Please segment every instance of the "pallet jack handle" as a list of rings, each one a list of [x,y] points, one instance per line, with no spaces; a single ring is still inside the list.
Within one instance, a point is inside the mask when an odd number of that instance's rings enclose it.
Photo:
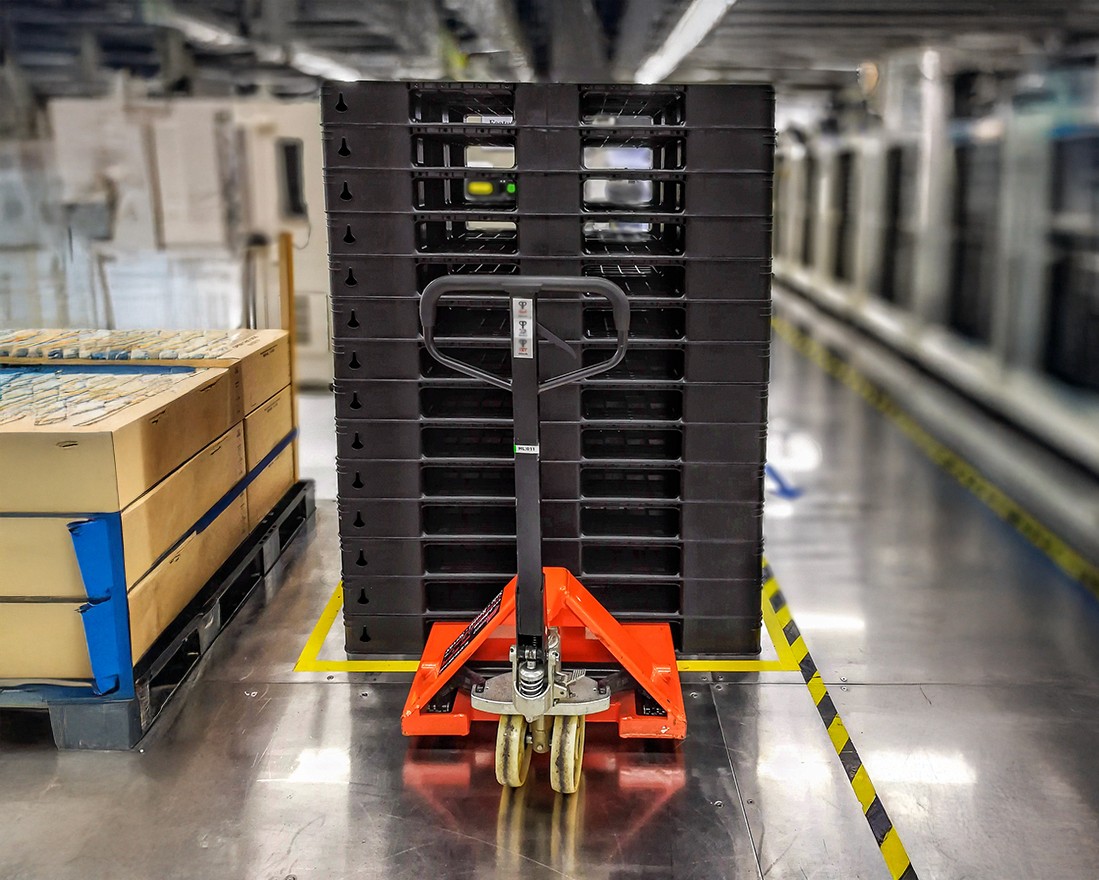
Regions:
[[[426,350],[439,362],[463,374],[511,393],[514,429],[517,569],[515,667],[516,705],[524,705],[528,716],[541,713],[555,668],[551,635],[546,628],[544,571],[542,561],[539,394],[604,373],[619,364],[625,356],[629,330],[630,302],[620,287],[606,279],[590,277],[510,276],[444,276],[429,283],[421,296],[420,313]],[[617,342],[612,357],[540,382],[538,336],[556,339],[537,323],[538,299],[542,293],[598,294],[612,306]],[[434,332],[439,300],[450,293],[503,293],[508,296],[511,330],[511,379],[504,378],[444,354],[436,346]]]
[[[564,566],[542,566],[540,459],[540,393],[610,371],[624,360],[629,334],[630,300],[618,285],[602,278],[584,277],[466,275],[441,277],[429,283],[421,296],[420,311],[425,348],[434,359],[460,373],[510,393],[513,418],[517,572],[496,598],[469,624],[435,623],[405,705],[401,728],[407,735],[468,733],[470,720],[497,718],[496,779],[505,786],[518,787],[524,783],[532,751],[549,751],[552,788],[571,795],[579,786],[586,719],[617,721],[620,736],[682,740],[686,733],[686,718],[670,625],[648,623],[620,624]],[[573,351],[537,321],[540,294],[593,294],[606,300],[612,308],[617,344],[611,357],[542,381],[539,368],[539,337]],[[439,301],[448,294],[506,294],[510,321],[510,343],[511,378],[499,376],[440,352],[434,339]],[[502,642],[511,671],[485,678],[465,668],[468,661],[504,661]],[[620,665],[621,674],[598,681],[577,664]]]
[[[445,276],[434,280],[427,285],[420,299],[420,314],[426,350],[439,362],[463,374],[486,382],[503,390],[512,390],[513,382],[441,353],[436,344],[434,334],[435,321],[439,300],[448,294],[494,292],[537,299],[540,293],[596,293],[611,304],[617,342],[616,350],[609,359],[540,382],[536,388],[539,393],[593,377],[614,368],[625,358],[630,320],[630,305],[627,296],[617,284],[599,277],[532,276],[501,277],[476,275],[472,276]]]

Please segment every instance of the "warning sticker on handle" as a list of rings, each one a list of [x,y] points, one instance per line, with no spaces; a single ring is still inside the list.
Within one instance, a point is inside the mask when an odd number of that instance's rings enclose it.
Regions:
[[[497,615],[501,607],[503,596],[502,590],[489,604],[459,635],[444,653],[440,669],[442,671],[452,664]]]
[[[534,299],[522,297],[514,297],[511,302],[512,306],[512,328],[513,358],[533,359],[534,331],[535,326]]]

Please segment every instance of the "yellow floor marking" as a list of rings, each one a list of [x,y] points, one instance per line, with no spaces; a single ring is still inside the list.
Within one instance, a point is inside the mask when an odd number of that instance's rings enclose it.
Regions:
[[[854,777],[851,780],[851,784],[856,794],[864,812],[869,808],[875,797],[876,793],[868,775],[865,766],[860,766]]]
[[[783,620],[789,623],[792,617],[787,604],[782,604],[776,614],[770,601],[780,590],[768,566],[766,579],[762,586],[762,618],[778,655],[777,660],[679,660],[679,671],[704,672],[801,672],[803,678],[815,665],[801,636],[795,640],[795,647],[791,647],[783,630]],[[296,672],[416,672],[418,661],[394,660],[320,660],[319,655],[340,613],[343,596],[342,583],[331,594],[294,667]],[[916,873],[895,829],[890,828],[879,847],[887,867],[894,880],[915,880]],[[856,753],[859,765],[850,784],[869,822],[868,811],[876,798],[874,786]],[[841,756],[850,739],[840,715],[836,714],[827,728],[827,733],[837,754]],[[818,711],[828,692],[819,672],[814,671],[805,683]],[[804,658],[807,665],[803,671],[798,657]],[[848,749],[854,750],[853,742]]]
[[[827,690],[820,676],[819,672],[815,672],[807,685],[815,704],[819,705],[821,701],[827,694]]]
[[[319,654],[340,612],[343,602],[342,584],[338,584],[327,602],[323,611],[299,656],[294,668],[295,672],[414,672],[418,669],[418,660],[320,660]]]
[[[841,751],[848,741],[849,737],[844,724],[838,713],[828,727],[828,734],[832,742],[837,753]]]
[[[910,859],[894,827],[888,831],[880,845],[881,853],[894,880],[900,880],[905,871],[909,869]]]
[[[299,656],[294,668],[294,672],[403,672],[414,673],[418,667],[418,660],[321,660],[319,655],[340,613],[343,600],[342,586],[337,586],[330,597]],[[763,620],[777,653],[777,659],[732,659],[728,660],[700,659],[696,660],[686,659],[678,661],[678,670],[683,672],[737,673],[760,672],[790,672],[799,670],[798,662],[783,633],[779,620],[765,594],[762,604]]]
[[[901,410],[899,403],[812,337],[784,319],[776,316],[771,319],[776,334],[802,355],[826,372],[843,382],[889,419],[934,462],[975,495],[1000,518],[1013,527],[1068,576],[1099,596],[1099,567],[1072,548],[1000,489],[986,479],[970,464],[932,436],[909,415]]]

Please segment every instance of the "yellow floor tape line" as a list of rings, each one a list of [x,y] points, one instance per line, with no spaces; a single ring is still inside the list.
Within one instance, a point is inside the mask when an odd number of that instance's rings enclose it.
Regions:
[[[833,702],[769,566],[765,563],[763,591],[764,608],[771,607],[773,619],[786,621],[776,644],[785,644],[800,672],[834,749],[840,761],[893,880],[917,880],[917,874],[851,739],[850,735]]]
[[[1068,576],[1099,596],[1099,567],[1073,549],[1005,493],[982,476],[977,469],[932,436],[900,407],[898,402],[821,343],[783,318],[773,316],[772,323],[775,333],[799,353],[862,396],[869,404],[888,418],[934,462],[975,495],[991,510],[1042,552]]]
[[[400,672],[415,673],[418,667],[418,660],[320,660],[319,654],[341,610],[343,603],[342,583],[335,588],[303,649],[294,667],[294,672]]]
[[[893,880],[917,880],[916,872],[842,720],[837,711],[769,565],[764,561],[761,610],[763,622],[776,649],[777,660],[728,659],[680,660],[677,667],[683,672],[739,673],[768,672],[800,672],[834,749],[840,761]],[[419,664],[414,660],[321,660],[319,655],[340,613],[343,602],[342,583],[331,594],[294,667],[296,672],[321,672],[414,673]]]
[[[343,601],[342,583],[333,591],[294,666],[294,672],[390,672],[415,673],[419,661],[409,660],[359,659],[321,660],[320,653],[340,613]],[[688,659],[677,661],[680,672],[736,673],[747,672],[794,672],[799,668],[790,645],[783,638],[780,620],[768,603],[764,602],[761,609],[764,624],[776,649],[777,659],[772,660],[764,659]]]

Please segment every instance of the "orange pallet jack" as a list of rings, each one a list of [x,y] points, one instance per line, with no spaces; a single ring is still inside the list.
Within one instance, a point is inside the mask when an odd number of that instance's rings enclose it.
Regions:
[[[622,738],[682,739],[686,734],[686,716],[670,628],[667,623],[618,623],[567,569],[542,566],[539,394],[610,371],[625,358],[630,318],[629,300],[619,286],[602,278],[447,276],[432,281],[421,295],[420,312],[426,350],[441,364],[512,393],[514,426],[517,574],[471,623],[434,623],[403,711],[402,732],[406,735],[468,735],[472,722],[498,721],[494,770],[499,784],[518,788],[525,783],[533,752],[550,754],[550,783],[557,792],[574,794],[580,782],[586,722],[615,722]],[[611,304],[617,340],[615,353],[605,360],[540,382],[538,362],[538,337],[572,351],[535,319],[540,294],[597,295]],[[508,380],[451,357],[437,347],[434,331],[439,300],[449,294],[506,294],[510,305],[512,379]],[[510,671],[484,675],[492,666]]]

